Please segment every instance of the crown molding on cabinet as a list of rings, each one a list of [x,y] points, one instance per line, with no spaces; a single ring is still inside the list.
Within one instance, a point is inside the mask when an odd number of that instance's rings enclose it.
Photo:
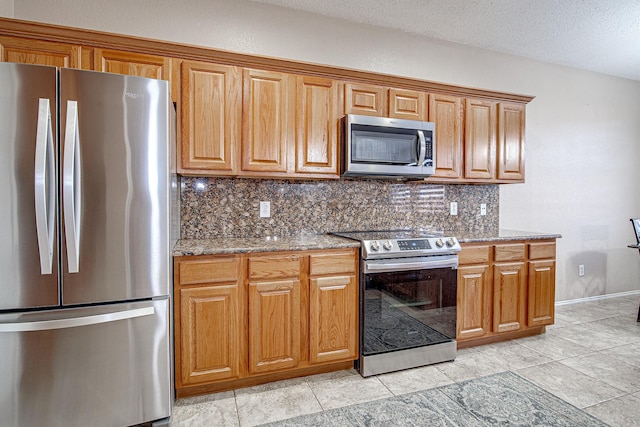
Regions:
[[[346,80],[363,83],[384,85],[404,89],[428,91],[428,92],[490,99],[496,101],[507,101],[527,103],[534,99],[533,96],[481,89],[371,72],[275,58],[263,56],[245,54],[210,48],[105,32],[6,18],[0,18],[0,35],[85,45],[96,48],[104,48],[166,56],[182,59],[205,61],[223,64],[320,77]]]

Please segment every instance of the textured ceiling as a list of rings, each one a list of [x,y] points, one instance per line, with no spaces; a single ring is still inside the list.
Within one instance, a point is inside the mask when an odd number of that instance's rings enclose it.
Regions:
[[[640,0],[252,0],[262,3],[286,7],[372,25],[402,30],[432,38],[464,44],[636,80],[640,80]]]

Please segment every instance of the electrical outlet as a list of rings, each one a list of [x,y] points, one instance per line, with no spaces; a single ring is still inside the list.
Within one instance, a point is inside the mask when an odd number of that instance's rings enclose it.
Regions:
[[[584,265],[580,264],[582,265],[579,265],[579,276],[584,276],[585,274],[585,272]]]
[[[484,203],[480,205],[480,215],[486,215],[487,213],[487,207]]]
[[[457,202],[451,202],[450,205],[450,214],[453,215],[457,215],[458,213],[458,209]]]
[[[271,216],[270,213],[270,202],[268,201],[261,201],[260,204],[260,217],[263,218],[268,218]]]

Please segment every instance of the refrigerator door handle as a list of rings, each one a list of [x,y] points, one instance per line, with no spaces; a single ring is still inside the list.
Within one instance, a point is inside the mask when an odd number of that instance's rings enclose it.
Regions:
[[[82,201],[80,148],[79,133],[77,101],[67,100],[67,112],[65,133],[64,150],[63,193],[63,205],[68,267],[69,273],[75,273],[79,272],[79,260],[81,205]]]
[[[50,104],[50,99],[40,97],[39,101],[36,137],[34,175],[34,185],[36,228],[40,260],[41,274],[52,274],[55,224],[55,207],[56,189],[54,148]]]
[[[0,333],[7,332],[22,332],[39,331],[63,329],[77,327],[93,325],[147,316],[156,314],[153,306],[145,307],[94,315],[59,319],[9,323],[0,323]]]

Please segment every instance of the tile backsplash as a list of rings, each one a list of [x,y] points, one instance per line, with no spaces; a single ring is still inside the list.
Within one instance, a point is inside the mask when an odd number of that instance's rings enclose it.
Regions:
[[[408,228],[460,234],[468,232],[497,232],[499,216],[499,187],[495,185],[446,185],[382,180],[346,179],[331,181],[302,181],[181,177],[181,239],[201,239],[227,237],[258,237],[324,233],[332,231],[378,230]],[[260,201],[270,201],[270,218],[261,218],[259,214]],[[458,202],[458,215],[450,215],[450,202]],[[487,204],[487,216],[480,216],[480,203]]]

